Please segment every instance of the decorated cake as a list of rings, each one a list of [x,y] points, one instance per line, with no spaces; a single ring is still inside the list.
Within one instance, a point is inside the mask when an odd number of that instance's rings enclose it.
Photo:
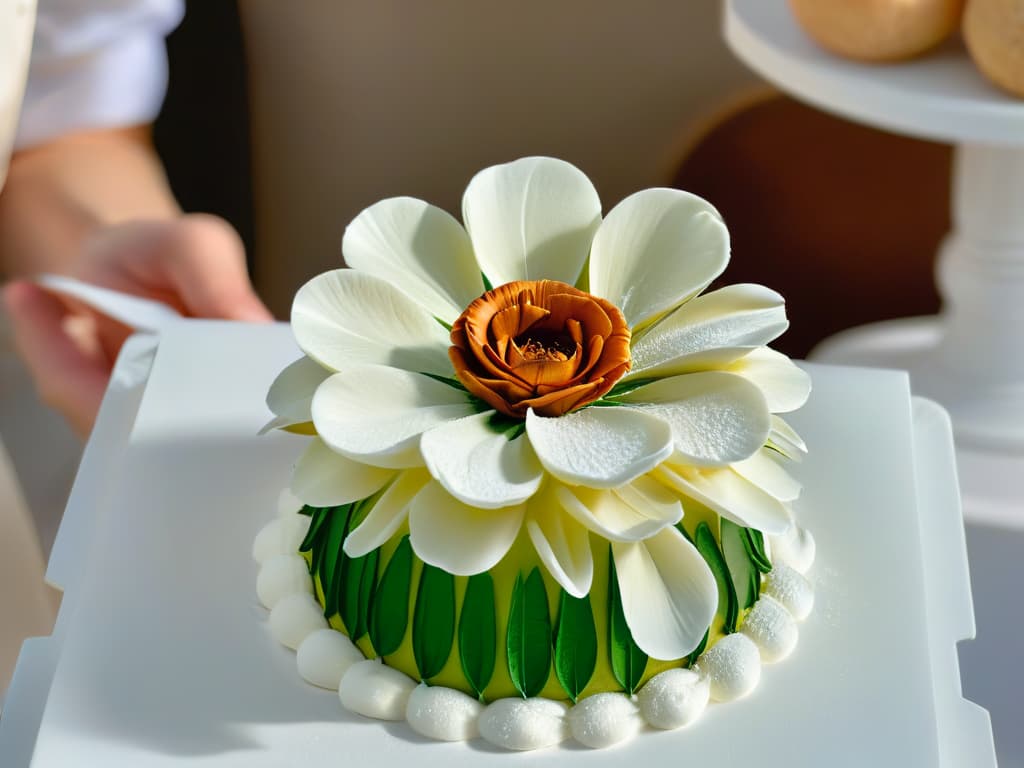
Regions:
[[[802,406],[810,392],[808,375],[768,345],[788,327],[782,296],[767,288],[743,283],[705,292],[729,262],[729,235],[720,213],[699,197],[676,189],[648,189],[629,196],[602,218],[599,195],[581,170],[553,158],[527,158],[478,172],[465,191],[461,223],[440,208],[412,198],[385,199],[362,212],[345,231],[341,250],[348,267],[320,275],[298,290],[290,321],[303,356],[281,372],[269,389],[270,424],[307,440],[278,515],[256,536],[257,590],[274,637],[296,652],[299,675],[314,685],[337,690],[343,707],[367,717],[405,721],[420,734],[445,741],[478,738],[509,749],[545,748],[570,738],[591,747],[610,747],[646,727],[679,728],[697,720],[708,704],[747,696],[759,682],[761,666],[790,654],[814,597],[805,573],[815,557],[813,539],[794,519],[800,486],[785,468],[807,449],[781,415]]]

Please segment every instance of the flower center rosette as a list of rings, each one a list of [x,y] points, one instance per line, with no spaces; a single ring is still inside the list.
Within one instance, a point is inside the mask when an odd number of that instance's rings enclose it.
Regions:
[[[810,381],[789,359],[765,346],[788,327],[782,297],[761,285],[733,285],[702,294],[729,262],[729,234],[717,210],[695,195],[672,189],[646,189],[623,200],[602,219],[600,201],[588,178],[567,162],[532,157],[484,170],[472,179],[463,198],[463,226],[444,211],[412,198],[385,199],[362,212],[346,230],[341,249],[349,267],[315,277],[297,293],[291,317],[295,338],[305,355],[282,372],[267,395],[275,427],[314,436],[294,468],[291,489],[312,519],[303,548],[325,616],[364,652],[420,681],[459,689],[486,700],[517,695],[576,700],[595,692],[634,690],[660,670],[692,663],[702,651],[741,627],[770,565],[764,539],[789,530],[799,486],[783,468],[805,450],[797,434],[778,416],[804,404]]]

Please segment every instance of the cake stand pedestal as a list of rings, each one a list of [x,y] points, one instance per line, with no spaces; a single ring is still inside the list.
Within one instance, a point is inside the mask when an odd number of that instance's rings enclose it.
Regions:
[[[914,391],[943,403],[953,418],[965,510],[970,517],[1024,527],[1024,253],[1024,104],[1001,93],[978,73],[958,40],[921,59],[893,65],[866,65],[835,57],[817,47],[799,28],[784,0],[727,0],[724,36],[735,54],[760,74],[797,98],[825,110],[881,129],[956,145],[952,195],[953,231],[946,237],[937,259],[937,279],[944,306],[938,316],[890,321],[848,330],[826,340],[811,354],[816,361],[908,369]]]

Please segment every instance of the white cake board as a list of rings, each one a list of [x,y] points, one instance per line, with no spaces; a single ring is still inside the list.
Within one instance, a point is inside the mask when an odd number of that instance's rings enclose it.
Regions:
[[[114,470],[93,550],[67,591],[74,613],[65,620],[62,646],[38,732],[31,768],[77,765],[152,767],[178,765],[258,768],[285,765],[472,766],[520,760],[477,741],[459,744],[426,743],[404,725],[373,722],[343,712],[335,695],[304,684],[295,672],[294,655],[272,641],[254,594],[255,568],[249,553],[254,533],[275,514],[275,498],[305,441],[285,435],[253,436],[266,417],[261,400],[272,377],[297,354],[286,329],[197,321],[169,328],[162,339],[127,446]],[[698,723],[682,732],[648,733],[618,748],[598,753],[569,744],[529,756],[532,764],[605,766],[636,760],[653,766],[695,764],[782,766],[995,766],[987,714],[961,698],[954,643],[974,632],[948,425],[940,409],[920,401],[912,407],[905,375],[885,372],[811,366],[816,392],[794,420],[813,452],[795,471],[806,484],[798,514],[818,541],[818,559],[812,573],[818,601],[791,659],[765,668],[760,687],[744,701],[712,706]],[[6,768],[12,737],[0,730],[0,755]]]

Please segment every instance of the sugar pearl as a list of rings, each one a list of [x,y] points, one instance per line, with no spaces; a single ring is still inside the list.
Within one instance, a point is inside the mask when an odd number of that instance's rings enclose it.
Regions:
[[[599,693],[581,700],[569,710],[567,718],[572,735],[580,743],[593,748],[606,748],[634,736],[639,730],[642,724],[638,708],[628,696],[618,693]]]
[[[508,698],[495,701],[484,710],[478,721],[480,734],[485,740],[497,746],[512,750],[531,750],[552,746],[561,742],[569,735],[566,720],[566,706],[559,702],[538,698],[525,699],[517,698]]]
[[[762,661],[769,663],[781,660],[788,656],[796,646],[798,638],[798,629],[792,616],[780,603],[768,595],[764,595],[756,603],[745,619],[741,631],[758,645]]]
[[[365,660],[362,653],[347,636],[332,628],[315,630],[307,636],[297,648],[297,668],[301,677],[312,684],[331,690],[338,690],[341,678],[352,664]]]
[[[814,591],[812,586],[806,578],[791,567],[779,564],[775,566],[765,579],[764,592],[774,598],[785,607],[797,621],[803,621],[810,613],[814,604]]]
[[[262,566],[257,577],[256,590],[258,598],[263,605],[272,610],[282,598],[292,594],[313,594],[313,586],[306,561],[298,554],[278,554],[269,558]]]
[[[293,593],[280,599],[270,612],[269,623],[271,634],[282,644],[292,649],[297,649],[309,634],[328,625],[323,615],[323,609],[309,593]]]
[[[410,695],[416,687],[417,683],[401,672],[385,665],[376,659],[361,661],[351,665],[342,677],[339,687],[339,699],[346,709],[371,718],[395,721],[404,719]]]
[[[746,635],[735,633],[721,638],[713,647],[700,656],[697,665],[699,672],[706,675],[710,684],[710,697],[717,701],[731,701],[749,694],[759,683],[761,667],[758,648]]]
[[[784,564],[801,573],[806,573],[813,563],[816,555],[816,545],[812,533],[793,524],[787,532],[779,536],[773,536],[769,538],[772,564]]]
[[[421,684],[414,689],[409,698],[406,711],[406,718],[414,731],[430,738],[446,741],[459,741],[473,739],[478,735],[478,719],[484,708],[479,701],[460,691],[448,688]]]
[[[640,690],[637,695],[640,712],[648,724],[663,729],[673,729],[685,726],[697,719],[703,712],[708,702],[710,693],[710,684],[708,679],[702,677],[692,669],[674,668],[660,673],[649,680]]]
[[[308,530],[310,519],[302,515],[290,515],[288,516],[275,518],[262,528],[255,538],[252,553],[254,560],[261,564],[274,555],[283,554],[296,554]]]

